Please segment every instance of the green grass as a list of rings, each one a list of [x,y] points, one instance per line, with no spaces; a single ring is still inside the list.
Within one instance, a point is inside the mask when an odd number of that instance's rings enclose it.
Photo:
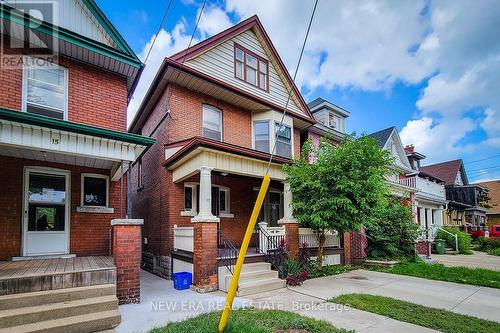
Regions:
[[[489,249],[487,252],[488,254],[496,256],[500,256],[500,248],[496,248],[494,249]]]
[[[278,330],[287,330],[291,329],[302,330],[313,333],[330,333],[349,332],[342,329],[338,329],[325,321],[319,321],[298,315],[291,312],[275,310],[240,309],[233,311],[226,333],[273,333]],[[149,332],[156,333],[216,333],[220,316],[220,312],[211,312],[213,313],[203,314],[198,316],[181,322],[171,323],[164,327],[154,329]]]
[[[429,264],[422,262],[415,263],[407,263],[399,264],[391,268],[387,268],[375,267],[370,269],[376,271],[424,278],[428,279],[459,283],[496,288],[500,288],[500,272],[486,269],[461,267],[447,267],[441,264]]]
[[[329,301],[339,304],[344,304],[357,309],[383,315],[399,321],[403,321],[447,333],[493,333],[500,332],[500,323],[481,319],[465,315],[458,314],[445,310],[428,307],[386,297],[363,294],[344,294]]]

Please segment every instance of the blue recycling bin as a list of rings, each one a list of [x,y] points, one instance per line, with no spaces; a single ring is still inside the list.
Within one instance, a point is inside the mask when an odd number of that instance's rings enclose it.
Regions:
[[[189,289],[189,288],[192,283],[192,274],[188,272],[176,272],[178,273],[173,273],[172,277],[173,277],[174,288],[177,290],[182,290]]]

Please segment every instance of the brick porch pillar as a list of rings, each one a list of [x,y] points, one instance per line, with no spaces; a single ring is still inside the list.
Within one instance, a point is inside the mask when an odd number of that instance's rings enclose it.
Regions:
[[[193,275],[193,289],[198,292],[203,293],[214,291],[218,289],[218,283],[217,260],[218,253],[217,242],[217,233],[219,218],[212,215],[211,209],[212,205],[211,190],[211,168],[203,166],[200,169],[199,212],[191,221],[194,226]]]
[[[344,233],[344,263],[347,265],[363,262],[366,258],[367,252],[366,254],[367,242],[366,231],[363,226],[359,231],[347,232]]]
[[[111,223],[113,231],[113,240],[112,251],[116,268],[117,280],[117,296],[120,304],[135,303],[140,303],[140,275],[141,253],[141,227],[143,223],[143,219],[113,219]]]
[[[278,225],[279,224],[285,227],[285,240],[287,244],[290,255],[292,258],[296,258],[298,254],[299,248],[299,226],[296,219],[293,216],[292,199],[292,195],[289,182],[283,182],[284,191],[283,194],[283,218],[278,221]]]

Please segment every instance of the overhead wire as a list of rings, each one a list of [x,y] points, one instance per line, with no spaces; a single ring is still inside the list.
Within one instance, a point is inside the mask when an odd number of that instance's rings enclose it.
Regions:
[[[283,127],[283,123],[287,112],[293,89],[293,84],[295,84],[296,77],[298,72],[305,48],[309,35],[312,24],[315,14],[319,0],[316,0],[313,9],[308,25],[307,29],[301,49],[299,57],[293,76],[291,85],[288,91],[288,96],[286,104],[282,114],[278,129],[281,131]],[[266,175],[269,171],[272,161],[273,157],[274,157],[277,143],[278,135],[278,131],[275,130],[275,138],[272,151],[268,162],[266,170]]]

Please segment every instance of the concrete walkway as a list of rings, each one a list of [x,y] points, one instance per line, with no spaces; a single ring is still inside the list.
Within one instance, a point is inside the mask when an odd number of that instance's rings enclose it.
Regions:
[[[500,271],[500,256],[495,256],[489,255],[485,252],[473,251],[474,255],[441,255],[433,254],[431,259],[446,266],[452,267],[461,266],[472,268],[483,268],[493,270]]]
[[[342,294],[351,293],[364,293],[385,296],[403,300],[426,306],[445,309],[454,312],[500,322],[500,289],[482,287],[431,280],[399,275],[362,270],[357,270],[340,275],[309,280],[300,287],[291,288],[294,291],[321,299],[326,300]]]
[[[163,279],[145,271],[141,271],[141,303],[122,305],[119,308],[122,318],[121,324],[116,329],[118,333],[124,333],[147,332],[156,327],[164,326],[170,322],[180,321],[190,317],[196,316],[202,313],[222,310],[225,302],[225,294],[214,293],[200,294],[190,290],[179,291],[174,289],[172,281]],[[235,307],[248,306],[248,300],[238,299],[235,302]]]

